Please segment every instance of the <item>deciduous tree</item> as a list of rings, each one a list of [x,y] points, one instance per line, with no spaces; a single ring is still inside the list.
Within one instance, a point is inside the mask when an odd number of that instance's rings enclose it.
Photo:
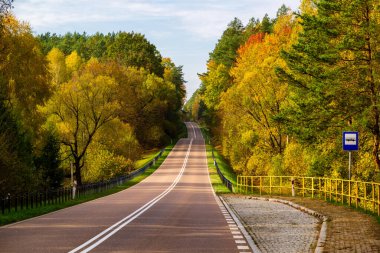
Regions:
[[[118,85],[113,77],[92,74],[90,70],[86,70],[79,77],[63,84],[50,100],[45,107],[40,109],[48,115],[49,121],[55,124],[59,132],[62,144],[68,147],[73,158],[75,167],[75,174],[78,185],[82,184],[82,179],[81,170],[84,165],[84,158],[90,145],[100,130],[109,122],[117,117],[117,113],[119,106],[116,100],[117,88]]]

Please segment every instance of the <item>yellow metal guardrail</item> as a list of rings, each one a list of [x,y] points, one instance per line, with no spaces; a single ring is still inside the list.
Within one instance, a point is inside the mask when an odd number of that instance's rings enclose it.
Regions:
[[[305,197],[305,196],[338,202],[344,204],[369,211],[380,216],[380,183],[370,182],[365,182],[349,180],[325,178],[309,177],[275,176],[238,176],[236,189],[238,193],[253,194],[267,194],[271,195],[275,194],[284,195],[293,195]]]

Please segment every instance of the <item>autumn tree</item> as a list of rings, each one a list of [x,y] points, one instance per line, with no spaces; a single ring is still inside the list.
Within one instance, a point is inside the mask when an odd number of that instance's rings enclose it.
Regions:
[[[41,53],[37,40],[33,36],[31,30],[27,24],[19,22],[10,13],[1,13],[0,22],[0,118],[0,188],[1,194],[6,193],[14,193],[31,190],[35,189],[39,183],[39,179],[37,175],[33,161],[34,151],[34,147],[37,141],[40,137],[38,130],[43,120],[36,112],[36,106],[43,103],[50,95],[51,91],[48,82],[48,74],[46,70],[46,63],[44,57]],[[11,3],[11,1],[6,1],[6,3]]]
[[[104,75],[94,75],[91,70],[91,63],[84,72],[79,76],[60,86],[58,91],[53,96],[41,111],[47,114],[49,122],[55,124],[59,132],[61,141],[63,145],[67,146],[74,162],[76,179],[79,185],[83,184],[81,170],[85,164],[84,158],[90,145],[93,141],[100,129],[116,117],[119,106],[115,99],[117,91],[117,84],[114,78]]]
[[[53,48],[48,54],[47,57],[49,70],[52,78],[51,82],[54,87],[58,86],[62,83],[66,81],[67,81],[67,73],[65,60],[65,56],[63,52],[57,48]]]
[[[66,72],[67,78],[71,78],[76,72],[80,70],[81,65],[83,64],[83,59],[78,55],[77,51],[73,51],[72,53],[67,56],[66,56],[65,60]]]
[[[222,138],[223,152],[230,160],[236,170],[245,173],[265,174],[274,173],[272,169],[277,166],[275,159],[281,159],[285,148],[286,140],[286,134],[284,124],[276,119],[286,105],[288,96],[287,85],[279,80],[275,73],[275,66],[285,66],[284,62],[280,57],[280,51],[291,44],[294,24],[292,15],[284,15],[279,17],[274,27],[272,34],[259,33],[251,36],[244,46],[239,47],[236,66],[230,71],[235,84],[222,95],[222,101],[220,105],[222,122]],[[282,168],[278,167],[277,174]]]
[[[27,24],[18,22],[12,15],[7,15],[3,20],[3,25],[1,33],[3,37],[0,47],[0,73],[6,81],[6,89],[8,105],[12,108],[20,113],[21,117],[25,117],[25,125],[35,125],[38,117],[35,113],[35,109],[36,105],[41,104],[51,93],[48,81],[48,76],[45,59],[41,52],[37,41],[33,36],[30,28]]]

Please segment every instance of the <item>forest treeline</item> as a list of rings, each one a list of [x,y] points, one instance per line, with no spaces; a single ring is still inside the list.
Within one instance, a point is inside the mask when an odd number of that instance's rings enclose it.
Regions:
[[[0,35],[0,195],[61,187],[70,176],[70,165],[73,164],[75,178],[79,184],[99,181],[127,173],[134,168],[134,161],[140,158],[143,151],[168,144],[177,137],[184,127],[181,121],[181,111],[186,93],[183,78],[182,66],[177,66],[168,58],[163,58],[158,50],[141,34],[130,32],[121,32],[103,35],[99,33],[93,35],[70,33],[64,35],[46,34],[34,36],[29,25],[16,19],[8,10],[12,1],[1,0]]]
[[[194,119],[204,122],[210,129],[214,137],[214,143],[220,147],[224,155],[238,174],[249,175],[283,175],[322,176],[348,178],[348,154],[342,150],[342,131],[359,131],[359,151],[353,153],[353,164],[352,171],[353,179],[372,181],[380,181],[380,38],[380,13],[379,0],[303,0],[298,11],[294,12],[284,5],[279,9],[275,18],[271,19],[266,15],[262,20],[252,19],[245,27],[238,18],[230,23],[211,53],[207,65],[207,72],[200,75],[202,85],[185,106]]]

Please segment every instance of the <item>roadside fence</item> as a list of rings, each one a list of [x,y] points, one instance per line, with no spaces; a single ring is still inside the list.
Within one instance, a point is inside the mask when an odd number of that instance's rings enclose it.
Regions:
[[[214,163],[215,166],[217,170],[217,172],[224,185],[232,192],[234,192],[234,186],[232,182],[224,176],[219,167],[214,155],[214,151],[212,148],[212,156]]]
[[[32,209],[54,204],[60,204],[72,200],[74,195],[76,198],[80,198],[90,194],[103,192],[104,191],[115,187],[121,185],[139,175],[143,173],[149,168],[153,166],[158,159],[162,156],[164,149],[148,163],[141,168],[134,171],[127,175],[116,177],[106,181],[96,183],[86,184],[77,187],[74,191],[72,187],[67,187],[51,190],[27,193],[18,195],[14,195],[8,194],[7,196],[0,198],[0,207],[2,215],[13,212],[16,212],[27,209]]]
[[[278,176],[238,176],[236,189],[238,193],[268,195],[287,195],[317,198],[332,201],[368,211],[380,216],[380,183],[338,179],[314,177]]]

